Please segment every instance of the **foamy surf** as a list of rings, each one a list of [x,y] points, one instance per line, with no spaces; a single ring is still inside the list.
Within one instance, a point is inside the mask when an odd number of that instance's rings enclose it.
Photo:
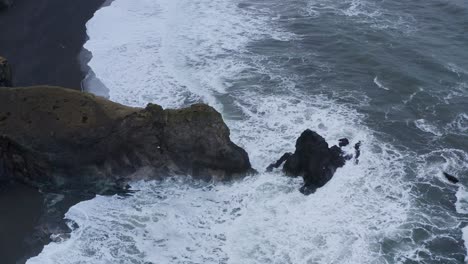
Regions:
[[[195,102],[208,102],[222,113],[231,130],[231,139],[246,149],[259,174],[231,184],[210,183],[195,181],[185,176],[150,182],[134,182],[132,188],[137,191],[132,197],[98,197],[72,207],[65,217],[78,224],[68,240],[47,245],[38,257],[30,259],[28,263],[324,263],[402,263],[430,259],[456,263],[456,257],[443,256],[434,249],[439,243],[451,245],[460,218],[445,211],[450,202],[435,206],[421,202],[429,192],[455,194],[456,189],[443,180],[440,169],[463,173],[463,151],[447,149],[419,154],[392,142],[366,125],[366,115],[356,111],[356,105],[339,102],[321,91],[309,93],[303,89],[306,76],[286,71],[284,61],[303,62],[306,58],[289,57],[283,58],[270,46],[259,52],[256,43],[277,43],[300,40],[302,36],[290,32],[278,24],[280,20],[270,5],[255,2],[249,5],[239,1],[137,0],[115,0],[111,5],[98,11],[87,26],[90,39],[85,46],[94,55],[89,65],[97,77],[109,90],[110,99],[127,105],[142,106],[151,102],[167,107],[180,107]],[[296,137],[306,128],[317,130],[331,144],[336,144],[339,138],[348,137],[352,143],[363,142],[359,165],[350,162],[338,170],[331,181],[312,195],[304,196],[297,192],[302,180],[284,177],[281,172],[263,173],[264,168],[287,151],[293,151]],[[395,16],[384,16],[378,6],[369,2],[349,1],[343,6],[330,1],[322,1],[322,5],[310,2],[306,4],[318,14],[332,10],[358,21],[364,21],[380,28],[397,27],[400,20]],[[414,125],[425,133],[442,136],[445,132],[419,118]],[[461,115],[452,126],[463,128],[465,118]],[[382,89],[389,90],[375,77],[374,82]],[[457,206],[464,209],[464,199],[460,198]],[[426,193],[417,188],[422,185],[428,188]],[[409,96],[408,102],[414,99],[415,93]],[[359,104],[367,104],[360,96]],[[345,151],[354,153],[350,145]]]
[[[389,88],[388,88],[382,84],[380,80],[379,80],[377,76],[375,76],[374,80],[373,80],[376,85],[380,88],[385,90],[389,90]]]

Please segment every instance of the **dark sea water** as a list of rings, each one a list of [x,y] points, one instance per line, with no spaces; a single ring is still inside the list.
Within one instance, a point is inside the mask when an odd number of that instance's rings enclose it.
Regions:
[[[181,107],[199,101],[211,104],[222,113],[231,130],[231,138],[248,151],[254,167],[260,171],[286,151],[293,151],[294,141],[303,129],[310,128],[320,132],[331,145],[346,136],[352,143],[363,142],[360,164],[349,163],[338,171],[333,179],[315,194],[304,196],[297,192],[302,180],[285,178],[280,171],[260,174],[232,184],[202,183],[183,176],[161,182],[137,182],[133,187],[138,191],[132,198],[99,197],[72,207],[66,217],[78,224],[70,239],[48,245],[40,255],[27,263],[428,263],[465,263],[466,253],[463,231],[468,222],[468,2],[460,0],[401,1],[341,0],[251,1],[223,0],[115,0],[111,5],[101,9],[87,25],[90,40],[84,46],[94,55],[89,64],[93,72],[85,83],[90,91],[101,93],[103,84],[111,99],[129,105],[143,106],[151,101],[166,107]],[[460,184],[451,184],[443,177],[443,171],[459,177]]]

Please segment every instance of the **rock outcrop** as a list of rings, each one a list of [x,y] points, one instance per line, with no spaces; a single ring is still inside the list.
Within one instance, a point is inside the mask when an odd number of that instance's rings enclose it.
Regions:
[[[305,194],[309,194],[315,192],[316,189],[323,186],[331,179],[337,168],[342,167],[350,157],[345,157],[343,151],[337,146],[329,147],[325,139],[315,132],[307,129],[300,136],[296,142],[296,149],[294,153],[286,153],[275,163],[271,164],[267,169],[268,170],[279,167],[284,161],[283,171],[290,176],[303,176],[304,184],[300,191]],[[349,143],[347,139],[341,139],[339,144],[344,146]]]
[[[44,188],[72,188],[85,186],[100,194],[110,188],[120,188],[129,180],[144,178],[155,178],[178,174],[189,174],[200,178],[226,180],[249,172],[251,168],[247,152],[230,141],[228,128],[217,111],[206,105],[200,103],[184,109],[172,110],[151,103],[144,109],[124,106],[90,94],[62,88],[60,87],[35,87],[0,89],[0,180],[18,180],[34,186],[40,186]]]
[[[11,68],[8,62],[5,58],[1,57],[0,58],[0,87],[11,87],[12,85],[12,75]],[[0,5],[1,7],[1,2]]]

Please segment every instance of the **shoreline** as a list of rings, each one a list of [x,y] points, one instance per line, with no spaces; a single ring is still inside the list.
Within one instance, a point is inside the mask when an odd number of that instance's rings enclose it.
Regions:
[[[82,90],[81,85],[87,74],[87,66],[81,56],[84,51],[83,45],[88,38],[86,31],[86,24],[100,8],[109,4],[110,0],[37,0],[33,1],[21,0],[15,0],[11,7],[0,12],[0,31],[5,41],[0,41],[0,55],[8,59],[12,67],[14,86],[29,86],[43,84],[66,87],[77,90]],[[67,227],[63,218],[70,207],[81,201],[93,198],[76,193],[58,194],[47,194],[19,183],[0,185],[0,255],[4,264],[24,263],[30,258],[40,253],[45,245],[50,242],[50,232],[66,231]]]

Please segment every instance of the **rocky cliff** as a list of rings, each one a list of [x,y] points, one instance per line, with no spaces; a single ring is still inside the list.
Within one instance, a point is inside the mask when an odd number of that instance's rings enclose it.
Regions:
[[[120,187],[130,180],[144,178],[156,178],[179,174],[189,174],[200,178],[225,180],[250,172],[251,168],[247,152],[230,141],[228,128],[217,111],[205,104],[197,104],[187,108],[178,110],[164,109],[160,106],[151,104],[144,109],[127,107],[87,93],[56,87],[32,87],[0,89],[0,180],[18,180],[34,186],[40,186],[44,188],[72,188],[85,186],[99,192],[103,192],[109,188]]]

